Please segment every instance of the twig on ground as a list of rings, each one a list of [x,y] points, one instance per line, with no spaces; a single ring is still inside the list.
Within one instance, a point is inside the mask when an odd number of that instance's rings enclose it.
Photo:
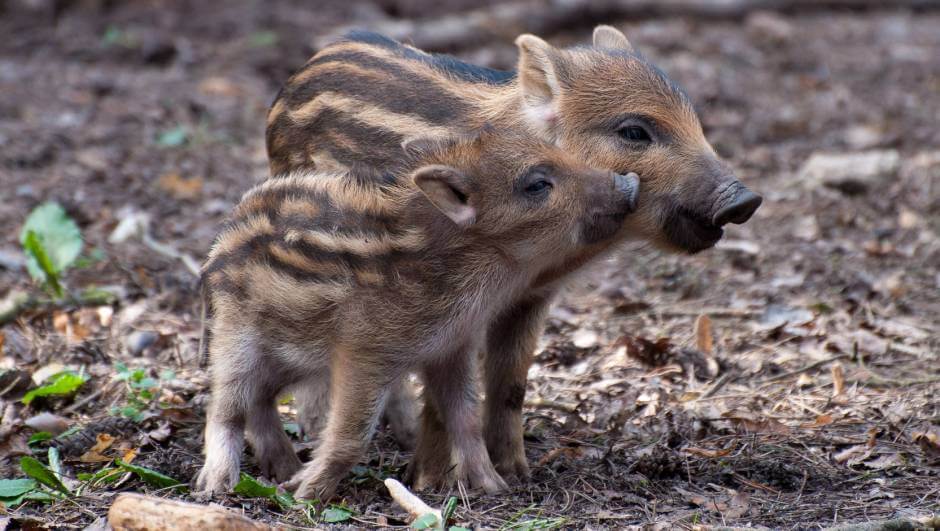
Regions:
[[[762,385],[779,381],[808,372],[833,362],[845,359],[851,359],[852,356],[848,354],[840,354],[826,359],[817,361],[802,368],[768,378],[758,383],[758,385]]]
[[[125,492],[116,498],[108,513],[108,522],[115,531],[128,530],[151,531],[170,529],[224,529],[242,531],[252,531],[271,530],[270,526],[255,521],[229,510],[216,506],[195,504]]]
[[[902,518],[870,522],[858,524],[851,524],[826,528],[822,531],[902,531],[920,529],[935,529],[940,528],[940,516],[929,516],[920,518]]]
[[[549,400],[542,398],[535,398],[530,400],[526,400],[524,403],[525,407],[536,408],[552,409],[571,414],[577,414],[577,406],[560,402]]]
[[[429,506],[419,498],[408,490],[405,486],[395,479],[387,478],[384,483],[392,499],[400,505],[415,519],[427,514],[433,514],[436,518],[440,528],[443,514],[440,511]]]
[[[64,299],[50,299],[33,293],[21,292],[12,293],[0,302],[0,325],[13,321],[26,311],[37,309],[49,310],[65,308],[75,306],[94,306],[112,304],[115,299],[115,295],[107,291],[95,289],[74,294],[68,294]]]

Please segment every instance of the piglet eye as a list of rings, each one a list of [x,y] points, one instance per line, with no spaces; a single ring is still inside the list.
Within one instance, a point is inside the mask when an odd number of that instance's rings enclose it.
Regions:
[[[540,195],[544,193],[552,188],[552,183],[546,179],[538,179],[528,184],[525,188],[525,193],[532,195]]]
[[[633,125],[632,125],[621,128],[618,132],[623,139],[630,142],[641,143],[648,143],[652,142],[651,137],[646,129],[641,126]]]

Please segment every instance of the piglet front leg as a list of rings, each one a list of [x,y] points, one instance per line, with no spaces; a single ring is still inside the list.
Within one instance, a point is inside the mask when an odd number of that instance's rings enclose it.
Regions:
[[[426,407],[422,429],[437,424],[437,433],[442,426],[447,435],[438,439],[438,446],[430,457],[421,454],[422,450],[428,449],[427,433],[421,433],[415,459],[420,463],[425,461],[429,466],[418,472],[416,481],[418,485],[442,485],[455,480],[470,488],[479,488],[490,494],[505,490],[509,487],[492,465],[483,437],[481,417],[474,366],[475,357],[472,351],[467,350],[449,358],[425,365],[422,372],[426,390]],[[447,471],[441,465],[445,450],[440,447],[440,443],[450,442],[452,453],[452,465]]]
[[[306,465],[284,486],[290,490],[294,488],[296,497],[326,501],[332,497],[339,483],[362,458],[378,423],[380,415],[388,396],[390,385],[401,377],[396,369],[382,362],[380,357],[348,352],[338,352],[334,357],[331,369],[331,392],[328,418],[322,440],[315,452],[313,460]]]

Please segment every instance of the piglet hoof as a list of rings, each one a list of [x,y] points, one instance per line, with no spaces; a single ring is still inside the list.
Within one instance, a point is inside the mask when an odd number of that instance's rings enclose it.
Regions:
[[[332,498],[336,490],[337,485],[334,483],[328,483],[324,481],[304,480],[299,484],[293,494],[296,498],[312,500],[317,500],[325,502]]]
[[[293,451],[278,454],[268,453],[257,458],[258,465],[263,476],[279,482],[289,481],[296,473],[300,469],[302,464]]]
[[[458,467],[457,476],[458,482],[468,486],[472,489],[481,489],[488,494],[494,494],[508,490],[508,486],[506,482],[496,470],[488,459],[484,460],[485,461],[468,464]]]
[[[531,475],[527,461],[523,452],[521,456],[514,456],[495,462],[495,468],[501,477],[511,484],[518,484],[526,482],[530,479]]]
[[[238,479],[238,469],[229,467],[219,466],[211,466],[207,465],[202,468],[196,480],[195,487],[195,491],[208,500],[212,495],[228,492],[233,488]]]

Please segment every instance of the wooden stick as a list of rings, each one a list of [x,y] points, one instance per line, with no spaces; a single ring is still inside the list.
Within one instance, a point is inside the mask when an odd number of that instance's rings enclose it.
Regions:
[[[125,493],[118,496],[108,512],[108,522],[115,531],[170,531],[222,529],[232,531],[266,531],[274,528],[218,506],[193,504],[167,499],[132,493]]]
[[[391,497],[411,515],[412,519],[416,519],[426,514],[434,514],[438,523],[437,528],[442,527],[442,512],[429,506],[419,498],[408,490],[405,486],[395,479],[388,478],[383,482],[389,491]]]

